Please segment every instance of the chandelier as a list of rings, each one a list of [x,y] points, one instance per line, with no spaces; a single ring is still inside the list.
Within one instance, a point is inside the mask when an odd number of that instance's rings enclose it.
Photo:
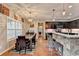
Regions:
[[[32,22],[33,18],[32,20],[31,14],[32,12],[31,11],[29,12],[30,16],[28,20],[30,22]]]

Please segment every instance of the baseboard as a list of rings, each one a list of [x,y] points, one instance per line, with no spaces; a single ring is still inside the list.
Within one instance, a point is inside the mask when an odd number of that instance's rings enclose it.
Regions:
[[[0,55],[1,55],[12,49],[14,46],[14,45],[8,48],[4,51],[0,53]]]

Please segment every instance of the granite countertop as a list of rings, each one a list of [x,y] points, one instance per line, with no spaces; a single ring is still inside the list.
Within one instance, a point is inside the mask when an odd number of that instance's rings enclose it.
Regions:
[[[72,39],[79,39],[79,34],[77,35],[73,35],[65,34],[57,32],[53,32],[53,34],[62,35],[60,36],[66,37]]]

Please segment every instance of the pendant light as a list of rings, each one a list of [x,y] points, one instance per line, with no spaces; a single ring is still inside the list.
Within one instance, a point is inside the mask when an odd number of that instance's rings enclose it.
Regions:
[[[27,20],[30,22],[32,22],[31,14],[31,10],[29,13],[30,14],[30,18]]]
[[[63,10],[62,14],[63,16],[67,13],[66,12],[64,8],[64,3],[63,5]]]
[[[72,8],[72,5],[69,5],[68,8]]]
[[[29,7],[30,8],[29,15],[30,13],[29,17],[30,16],[28,20],[30,22],[32,22],[33,18],[32,20],[31,14],[32,16],[31,8]]]
[[[53,21],[55,21],[54,15],[55,9],[51,10],[53,11]]]

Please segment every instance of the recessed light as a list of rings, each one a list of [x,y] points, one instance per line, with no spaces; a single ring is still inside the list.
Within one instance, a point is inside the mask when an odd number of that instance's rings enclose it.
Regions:
[[[68,8],[72,8],[72,5],[71,5],[69,6],[68,7]]]

